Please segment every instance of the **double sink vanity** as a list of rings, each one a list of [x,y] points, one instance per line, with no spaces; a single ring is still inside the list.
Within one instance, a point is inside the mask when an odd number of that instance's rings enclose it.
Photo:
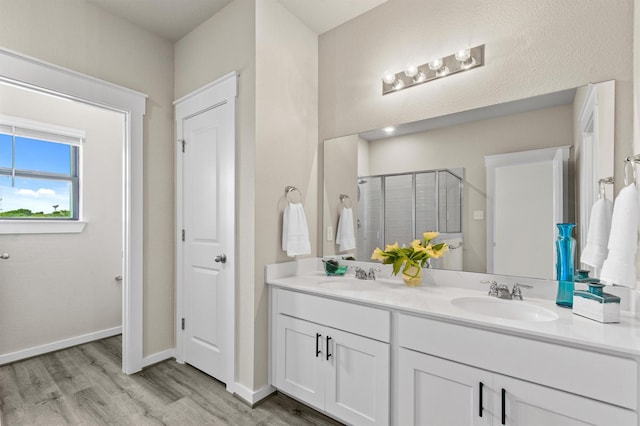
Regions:
[[[630,313],[623,313],[620,324],[604,324],[574,315],[571,310],[555,306],[556,282],[543,280],[509,280],[500,284],[507,285],[511,295],[515,283],[534,286],[520,290],[524,300],[509,300],[488,295],[492,280],[501,280],[495,276],[449,271],[426,270],[425,285],[409,288],[386,268],[379,272],[375,280],[356,279],[352,267],[345,276],[326,276],[319,258],[266,266],[266,278],[270,294],[270,383],[279,390],[347,424],[364,425],[638,425],[638,361],[640,357],[640,322]]]

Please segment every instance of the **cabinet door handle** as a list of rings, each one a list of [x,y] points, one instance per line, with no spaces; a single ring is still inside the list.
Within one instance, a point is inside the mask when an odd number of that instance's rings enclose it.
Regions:
[[[506,391],[503,387],[501,390],[501,406],[502,404],[501,411],[501,423],[502,425],[506,425]]]
[[[330,345],[330,340],[333,339],[329,336],[327,336],[326,339],[326,360],[329,360],[332,355],[329,351]]]
[[[323,336],[319,333],[316,333],[316,357],[318,357],[321,352],[321,350],[319,348],[319,339]]]
[[[484,386],[482,382],[479,382],[479,408],[478,406],[479,412],[479,417],[483,417],[483,388]]]

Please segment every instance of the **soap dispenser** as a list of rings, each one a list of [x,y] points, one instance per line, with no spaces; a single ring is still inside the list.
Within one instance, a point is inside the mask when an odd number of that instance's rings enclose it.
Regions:
[[[603,292],[604,285],[597,279],[592,278],[584,281],[589,286],[588,290],[575,290],[573,296],[573,313],[588,318],[604,323],[615,323],[620,322],[620,297]]]

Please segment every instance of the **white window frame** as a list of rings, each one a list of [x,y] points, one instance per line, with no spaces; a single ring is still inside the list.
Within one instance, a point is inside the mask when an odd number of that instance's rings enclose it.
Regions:
[[[0,126],[16,128],[23,132],[33,131],[33,135],[26,136],[34,139],[61,143],[78,147],[77,163],[77,181],[82,182],[82,146],[86,138],[86,132],[83,130],[60,126],[24,118],[0,114]],[[82,193],[77,193],[77,218],[67,219],[0,219],[0,234],[28,234],[79,233],[83,231],[87,222],[82,220]],[[44,173],[41,178],[46,179],[47,177]],[[81,185],[78,191],[83,190]]]

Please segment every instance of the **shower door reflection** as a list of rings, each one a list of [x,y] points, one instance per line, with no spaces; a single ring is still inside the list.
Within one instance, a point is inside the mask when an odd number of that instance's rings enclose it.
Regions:
[[[425,231],[440,231],[440,240],[456,245],[462,241],[462,213],[463,179],[464,169],[454,169],[432,170],[408,173],[359,177],[358,185],[357,260],[368,261],[374,249],[395,243],[408,244],[414,239],[420,239]],[[433,267],[441,266],[434,261]]]

